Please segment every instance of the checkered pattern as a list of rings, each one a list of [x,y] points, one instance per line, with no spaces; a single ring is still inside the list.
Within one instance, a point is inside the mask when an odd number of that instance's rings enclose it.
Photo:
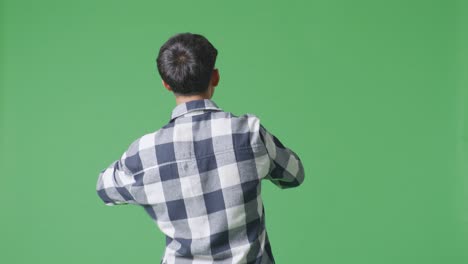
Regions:
[[[180,104],[173,109],[171,118],[167,124],[155,132],[146,134],[132,142],[121,158],[113,162],[99,174],[96,187],[98,195],[106,205],[133,204],[142,206],[166,237],[166,245],[164,255],[160,263],[174,264],[221,263],[275,263],[265,225],[265,212],[261,196],[261,179],[267,179],[282,189],[296,187],[304,181],[304,169],[300,159],[294,152],[286,147],[260,123],[259,118],[252,114],[236,116],[219,108],[212,99],[199,99]]]

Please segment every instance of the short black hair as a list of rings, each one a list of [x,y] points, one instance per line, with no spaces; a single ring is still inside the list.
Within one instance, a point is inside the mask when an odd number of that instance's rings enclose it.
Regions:
[[[158,71],[161,77],[172,89],[175,94],[186,95],[191,95],[203,93],[208,89],[209,82],[213,71],[218,51],[204,36],[187,32],[175,34],[161,46],[156,62]]]

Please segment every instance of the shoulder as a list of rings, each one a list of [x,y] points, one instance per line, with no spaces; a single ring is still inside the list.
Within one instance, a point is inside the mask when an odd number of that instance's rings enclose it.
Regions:
[[[260,121],[260,117],[258,115],[251,113],[236,114],[235,114],[231,112],[224,112],[226,113],[232,118],[240,119],[244,119],[252,121]]]
[[[230,113],[231,117],[231,123],[232,125],[234,130],[236,130],[236,128],[243,127],[248,127],[250,132],[255,132],[259,131],[261,125],[260,124],[260,118],[257,114],[251,113],[245,113],[238,115],[237,115]]]
[[[154,131],[143,134],[143,135],[133,139],[127,146],[127,148],[124,154],[128,157],[131,156],[138,154],[139,151],[154,147],[156,135],[160,132],[160,129]]]
[[[251,113],[246,113],[242,116],[247,119],[250,127],[255,131],[258,131],[260,127],[260,119],[258,115]]]
[[[151,132],[147,133],[134,139],[128,144],[126,149],[121,158],[122,163],[124,167],[129,173],[134,174],[138,173],[144,169],[144,165],[143,165],[141,156],[145,156],[149,153],[154,151],[156,134],[160,132],[158,130]]]

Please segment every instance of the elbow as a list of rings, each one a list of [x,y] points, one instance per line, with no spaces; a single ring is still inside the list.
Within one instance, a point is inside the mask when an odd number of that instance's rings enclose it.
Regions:
[[[303,184],[305,177],[304,167],[303,166],[301,161],[299,159],[298,162],[298,169],[296,173],[290,177],[289,178],[293,180],[289,181],[285,181],[281,182],[281,186],[279,186],[283,189],[294,188],[299,186]]]
[[[303,184],[305,177],[305,171],[301,160],[299,160],[299,168],[298,172],[296,176],[296,179],[298,183],[298,186],[302,184]]]
[[[95,188],[96,194],[101,202],[102,202],[106,205],[113,205],[112,199],[109,196],[104,185],[104,180],[103,178],[105,170],[104,170],[99,173]]]
[[[300,158],[296,155],[295,154],[296,160],[296,170],[293,170],[295,171],[290,174],[292,174],[290,178],[292,179],[294,179],[286,184],[286,188],[297,187],[303,184],[305,176],[305,172],[303,164]]]
[[[303,184],[304,180],[304,174],[297,174],[292,181],[285,182],[281,182],[281,186],[280,187],[281,189],[285,189],[294,188],[299,186]]]
[[[277,186],[281,189],[288,189],[292,188],[297,187],[303,184],[305,176],[303,164],[299,158],[294,159],[290,159],[288,165],[284,167],[280,166],[277,162],[273,162],[273,168],[269,174],[266,178],[269,179]]]

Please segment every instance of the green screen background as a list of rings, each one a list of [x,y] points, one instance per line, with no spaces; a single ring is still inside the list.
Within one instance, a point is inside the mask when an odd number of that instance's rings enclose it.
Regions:
[[[219,51],[217,63],[221,78],[213,99],[222,108],[235,114],[255,113],[268,129],[299,155],[304,163],[306,179],[300,188],[282,190],[267,182],[263,183],[266,223],[277,263],[365,264],[468,263],[468,156],[467,152],[468,58],[468,4],[464,1],[361,1],[331,0],[317,1],[16,1],[1,1],[0,56],[1,105],[0,263],[159,263],[164,249],[164,237],[141,207],[130,205],[106,208],[94,191],[98,173],[122,154],[133,140],[166,124],[175,103],[173,95],[163,88],[154,62],[159,48],[171,35],[180,32],[200,33],[207,37]]]

